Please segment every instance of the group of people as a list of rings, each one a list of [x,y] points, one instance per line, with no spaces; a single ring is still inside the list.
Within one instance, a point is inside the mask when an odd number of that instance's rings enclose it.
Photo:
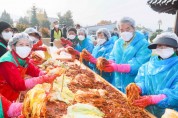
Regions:
[[[89,53],[85,54],[83,58],[86,65],[90,68],[95,72],[99,74],[101,73],[99,69],[95,66],[98,62],[98,58],[101,57],[105,58],[109,63],[103,68],[101,76],[122,92],[126,93],[130,90],[133,95],[137,92],[133,90],[139,90],[140,95],[139,99],[133,101],[133,105],[145,108],[157,117],[161,117],[165,111],[166,108],[170,108],[177,111],[178,109],[178,72],[176,72],[178,58],[176,54],[176,51],[178,47],[178,38],[175,33],[166,32],[159,35],[155,38],[152,44],[149,44],[147,39],[145,35],[141,32],[136,30],[135,22],[132,18],[124,17],[118,22],[117,27],[120,33],[119,32],[120,37],[112,36],[108,30],[104,28],[99,29],[96,33],[97,39],[96,38],[97,44],[93,48],[88,49],[88,46],[92,47],[92,43],[87,42],[87,46],[83,44],[80,38],[80,33],[82,30],[86,38],[85,30],[81,28],[82,29],[77,30],[76,34],[76,30],[71,32],[71,29],[69,29],[67,36],[69,42],[68,45],[71,46],[76,52],[71,54],[75,55],[79,55],[83,49],[87,49]],[[76,46],[73,40],[79,41]]]
[[[12,28],[8,23],[4,22],[0,22],[0,53],[1,51],[0,60],[0,112],[1,110],[0,115],[1,118],[16,117],[21,114],[22,106],[22,104],[17,102],[20,94],[23,90],[24,91],[28,90],[32,88],[37,84],[45,83],[49,83],[53,81],[57,76],[57,74],[53,73],[47,73],[43,71],[42,71],[31,62],[33,62],[31,58],[30,57],[33,52],[37,50],[39,50],[46,51],[46,47],[42,47],[42,44],[41,37],[40,33],[33,28],[27,28],[24,32],[20,33],[13,33]]]
[[[149,44],[144,34],[136,30],[136,25],[134,20],[129,17],[123,17],[116,26],[119,31],[119,35],[115,32],[111,34],[109,30],[105,28],[100,28],[96,33],[96,46],[92,41],[83,27],[67,29],[65,37],[59,26],[58,22],[54,22],[54,29],[51,30],[51,45],[52,47],[55,40],[59,40],[64,50],[67,51],[76,57],[80,57],[80,53],[85,49],[88,53],[83,56],[83,63],[99,75],[101,73],[97,66],[99,57],[105,59],[109,62],[103,67],[101,76],[118,89],[124,93],[130,92],[133,95],[138,93],[141,97],[133,101],[133,105],[140,107],[145,108],[157,117],[161,117],[164,113],[166,108],[178,110],[178,74],[177,70],[178,66],[178,57],[176,53],[178,46],[178,37],[173,33],[163,33],[157,36],[153,41],[153,43]],[[12,103],[17,100],[21,91],[32,89],[36,84],[40,84],[46,82],[51,82],[56,78],[57,74],[55,73],[47,74],[36,67],[30,57],[33,52],[37,50],[47,51],[47,47],[42,45],[41,34],[33,28],[28,28],[22,33],[13,34],[12,27],[8,24],[4,22],[0,22],[0,96],[1,102],[0,107],[4,112],[0,113],[1,116],[10,117],[18,116],[20,113],[22,105],[21,103]],[[33,78],[26,78],[26,75],[29,75]],[[69,49],[74,51],[69,51]]]

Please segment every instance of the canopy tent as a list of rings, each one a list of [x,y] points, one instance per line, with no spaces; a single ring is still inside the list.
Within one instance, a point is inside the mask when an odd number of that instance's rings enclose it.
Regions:
[[[176,14],[176,19],[175,24],[174,31],[178,36],[178,0],[148,0],[147,4],[148,2],[148,4],[153,10],[158,12],[161,13]]]

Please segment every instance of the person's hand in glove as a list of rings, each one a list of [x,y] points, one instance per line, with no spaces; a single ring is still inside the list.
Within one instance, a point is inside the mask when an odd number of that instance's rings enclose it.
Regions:
[[[33,48],[32,49],[33,51],[40,47],[40,45],[41,47],[43,43],[42,40],[39,40],[37,43],[33,44]]]
[[[0,102],[2,102],[2,107],[3,113],[5,118],[10,117],[17,117],[21,114],[22,108],[22,103],[13,103],[5,98],[4,96],[0,94]]]
[[[81,58],[94,64],[96,64],[96,60],[98,60],[92,56],[86,49],[82,50],[81,55],[80,54]]]
[[[35,85],[45,83],[50,83],[54,81],[54,78],[55,80],[58,75],[52,75],[46,74],[48,75],[44,75],[39,77],[35,77],[28,79],[25,80],[25,84],[27,89],[30,89],[34,87]]]
[[[47,72],[46,71],[42,71],[42,69],[39,73],[39,76],[42,76],[47,74]]]
[[[74,44],[69,40],[64,38],[61,38],[61,43],[64,47],[71,46]]]
[[[21,103],[12,103],[9,108],[7,112],[8,116],[11,117],[19,117],[17,116],[21,115],[22,108],[23,104]]]
[[[47,51],[47,47],[45,46],[39,46],[41,47],[33,48],[33,51],[38,51],[36,50],[43,51]]]
[[[139,98],[139,99],[134,101],[133,104],[134,105],[139,107],[144,108],[150,105],[154,105],[158,103],[165,98],[166,98],[166,95],[162,94],[158,94],[160,95],[153,95],[143,96]]]
[[[75,57],[78,56],[79,58],[80,52],[69,46],[69,47],[66,48],[66,51],[70,54]]]
[[[34,44],[32,50],[35,51],[39,50],[43,51],[47,51],[47,47],[46,46],[42,46],[43,44],[42,40],[39,40],[38,42]]]
[[[105,66],[103,69],[103,71],[108,72],[115,72],[128,73],[130,72],[131,68],[129,64],[118,64],[114,63],[110,63],[106,65]]]

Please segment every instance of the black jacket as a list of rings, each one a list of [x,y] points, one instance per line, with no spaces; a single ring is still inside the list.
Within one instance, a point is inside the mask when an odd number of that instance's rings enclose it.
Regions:
[[[0,57],[6,53],[8,51],[6,47],[5,49],[1,44],[0,47]],[[7,42],[3,39],[0,37],[0,43],[4,44],[7,48]]]
[[[63,37],[66,38],[67,38],[67,28],[63,28]]]

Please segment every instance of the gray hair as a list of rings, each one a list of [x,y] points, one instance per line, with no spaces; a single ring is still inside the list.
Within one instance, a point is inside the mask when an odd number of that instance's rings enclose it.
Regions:
[[[86,37],[88,33],[87,32],[84,28],[81,28],[77,30],[77,34],[79,34],[81,32],[85,34]]]
[[[31,46],[33,45],[33,41],[32,41],[27,33],[21,32],[23,33],[18,33],[16,34],[9,40],[8,45],[11,49],[13,44],[14,46],[19,40],[23,39],[27,39],[29,41]]]
[[[103,33],[108,40],[110,40],[108,39],[112,36],[111,35],[108,29],[104,28],[101,28],[97,30],[96,35],[101,34],[99,33]]]
[[[124,23],[128,23],[129,24],[134,28],[135,28],[135,20],[131,19],[133,18],[127,17],[123,17],[118,23],[117,21],[117,26],[116,26],[117,28],[120,24]]]

